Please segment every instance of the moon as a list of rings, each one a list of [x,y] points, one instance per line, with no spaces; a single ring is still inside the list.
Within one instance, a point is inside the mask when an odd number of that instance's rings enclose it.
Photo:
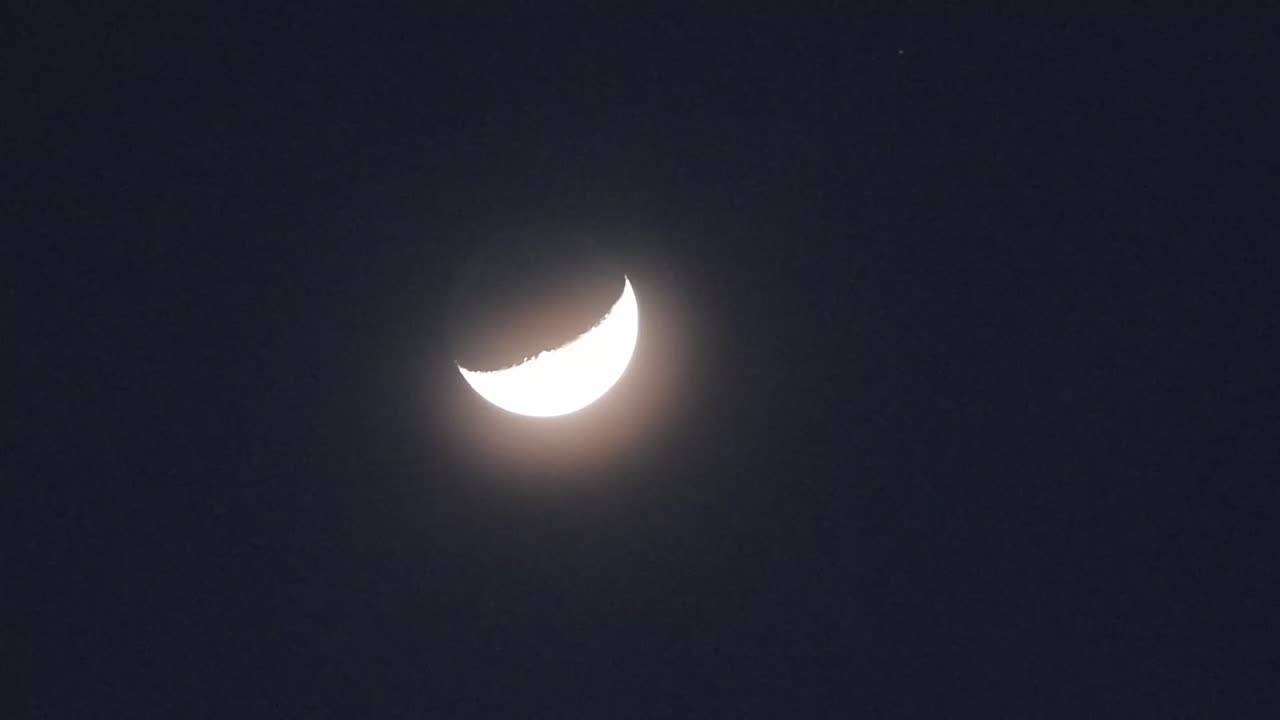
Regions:
[[[621,378],[629,364],[637,342],[639,313],[636,297],[629,281],[624,275],[624,286],[621,295],[604,317],[586,332],[560,347],[543,352],[514,366],[490,372],[468,370],[458,364],[458,369],[468,384],[486,401],[509,412],[530,417],[554,417],[576,412],[598,400]]]

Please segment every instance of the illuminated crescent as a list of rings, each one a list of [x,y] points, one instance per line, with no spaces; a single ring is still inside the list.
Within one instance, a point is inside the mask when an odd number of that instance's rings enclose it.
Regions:
[[[568,414],[584,408],[604,395],[623,375],[634,352],[638,335],[638,308],[636,298],[628,279],[624,278],[624,287],[621,295],[605,316],[591,329],[561,347],[543,352],[512,367],[489,372],[474,371],[458,366],[459,371],[470,386],[487,401],[509,412],[533,417],[550,417]]]

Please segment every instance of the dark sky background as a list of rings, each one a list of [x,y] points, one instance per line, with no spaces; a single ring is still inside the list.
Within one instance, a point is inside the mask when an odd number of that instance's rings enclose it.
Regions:
[[[339,11],[314,3],[217,16],[172,6],[80,9],[31,2],[4,27],[4,268],[13,397],[3,459],[19,533],[4,567],[13,717],[586,717],[1275,717],[1279,707],[1275,556],[1263,532],[1275,519],[1277,439],[1275,251],[1278,172],[1275,20],[1217,9],[1047,13],[1040,6],[976,12],[917,3],[762,13],[744,7],[626,15],[605,4],[481,13],[420,2]],[[457,271],[488,234],[548,222],[592,227],[621,250],[649,321],[633,370],[590,420],[627,418],[657,366],[668,382],[641,429],[559,491],[520,491],[521,469],[494,463],[454,425],[526,432],[476,400],[453,369],[446,309]]]

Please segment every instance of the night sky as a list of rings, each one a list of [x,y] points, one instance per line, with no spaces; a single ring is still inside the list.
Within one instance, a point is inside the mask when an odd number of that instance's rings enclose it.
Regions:
[[[338,10],[323,3],[216,15],[173,7],[75,9],[31,2],[5,25],[4,216],[7,418],[3,470],[18,533],[5,552],[7,718],[431,718],[1280,717],[1276,555],[1265,538],[1275,515],[1280,416],[1276,371],[1277,92],[1274,19],[1213,9],[1051,13],[1033,4],[977,11],[907,2],[876,9],[758,12],[743,6],[630,15],[603,3],[485,13],[422,2]],[[617,253],[641,300],[641,345],[623,382],[580,416],[541,426],[485,406],[454,369],[457,275],[494,236],[530,228],[590,233]]]

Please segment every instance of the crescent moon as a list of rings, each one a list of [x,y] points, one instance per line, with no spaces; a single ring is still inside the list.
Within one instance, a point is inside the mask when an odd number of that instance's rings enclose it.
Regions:
[[[458,366],[464,379],[485,400],[509,412],[532,417],[553,417],[575,412],[598,400],[622,377],[630,362],[638,338],[638,307],[635,294],[628,279],[624,277],[624,287],[621,295],[604,317],[588,331],[558,348],[543,352],[515,366],[490,372],[474,371]]]

